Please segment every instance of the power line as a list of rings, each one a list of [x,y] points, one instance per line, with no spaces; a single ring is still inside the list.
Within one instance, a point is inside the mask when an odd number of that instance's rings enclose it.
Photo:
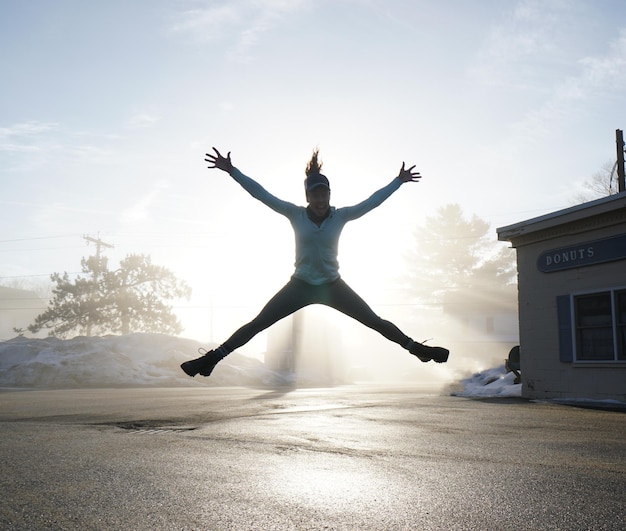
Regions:
[[[4,240],[0,240],[0,243],[8,243],[26,241],[42,240],[53,239],[67,238],[71,237],[73,238],[77,236],[76,234],[67,234],[69,235],[47,236],[43,236],[26,238],[10,239]]]
[[[0,276],[0,280],[9,279],[29,278],[36,277],[48,277],[52,274],[48,273],[44,273],[46,274],[34,274],[24,275],[4,276]],[[68,275],[72,275],[84,273],[82,271],[78,272],[79,271],[75,272],[67,272]]]

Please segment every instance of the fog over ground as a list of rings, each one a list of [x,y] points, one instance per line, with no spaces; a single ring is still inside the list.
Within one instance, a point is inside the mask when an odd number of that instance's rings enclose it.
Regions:
[[[196,349],[207,346],[193,340],[157,334],[131,334],[126,336],[80,337],[64,340],[54,338],[36,339],[19,337],[0,343],[0,388],[73,388],[96,387],[248,386],[276,387],[289,386],[325,386],[357,383],[361,381],[376,382],[390,382],[390,374],[383,370],[378,376],[371,370],[348,370],[341,373],[308,367],[295,372],[271,370],[261,361],[235,352],[222,361],[209,378],[199,377],[189,378],[179,368],[180,363],[198,355]],[[506,374],[503,365],[455,380],[455,373],[443,365],[437,365],[431,362],[425,364],[407,355],[408,366],[414,369],[395,376],[396,381],[422,383],[440,382],[442,391],[449,389],[463,396],[520,396],[521,385],[513,383],[513,374]]]

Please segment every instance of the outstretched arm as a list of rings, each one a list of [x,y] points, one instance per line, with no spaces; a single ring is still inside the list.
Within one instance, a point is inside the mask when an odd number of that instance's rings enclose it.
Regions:
[[[393,179],[391,183],[379,190],[367,199],[356,205],[350,207],[346,207],[341,210],[348,220],[356,219],[382,204],[387,199],[406,182],[418,182],[421,177],[420,173],[414,170],[415,164],[407,169],[403,161],[401,168],[397,177]]]
[[[211,169],[216,168],[226,172],[252,196],[266,205],[275,211],[288,217],[298,208],[294,205],[286,201],[282,200],[271,194],[258,183],[249,177],[245,175],[237,168],[233,166],[230,156],[230,151],[225,158],[214,146],[213,149],[216,154],[207,153],[205,161],[213,164],[207,167]]]
[[[211,169],[216,168],[231,174],[233,170],[233,166],[230,155],[230,150],[225,158],[223,157],[217,149],[216,147],[211,148],[215,151],[215,155],[207,152],[205,160],[213,165],[207,167]]]

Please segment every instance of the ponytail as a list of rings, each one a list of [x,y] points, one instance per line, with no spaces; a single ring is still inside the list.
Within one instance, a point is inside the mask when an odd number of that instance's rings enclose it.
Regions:
[[[307,164],[306,168],[305,173],[307,177],[316,174],[320,174],[323,163],[319,158],[319,148],[316,148],[313,152],[310,160]]]

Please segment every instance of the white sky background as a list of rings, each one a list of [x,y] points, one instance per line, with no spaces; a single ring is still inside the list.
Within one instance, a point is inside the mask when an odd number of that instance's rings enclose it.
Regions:
[[[304,167],[313,148],[319,145],[336,207],[356,203],[392,180],[402,163],[416,164],[424,179],[418,184],[406,184],[378,209],[345,228],[340,255],[343,277],[373,305],[395,303],[392,281],[405,268],[404,249],[414,244],[413,229],[443,204],[459,203],[466,215],[476,214],[497,228],[570,206],[582,183],[615,157],[615,129],[626,127],[626,3],[621,0],[452,0],[424,1],[377,0],[103,1],[0,1],[0,278],[0,282],[46,280],[51,272],[80,271],[80,258],[96,252],[81,235],[98,236],[116,247],[106,252],[113,266],[128,253],[149,253],[154,263],[168,267],[193,288],[192,308],[182,313],[189,337],[221,341],[256,312],[264,301],[286,282],[293,269],[293,237],[288,222],[251,198],[223,172],[207,170],[203,154],[213,146],[232,153],[234,164],[281,198],[303,204]]]

